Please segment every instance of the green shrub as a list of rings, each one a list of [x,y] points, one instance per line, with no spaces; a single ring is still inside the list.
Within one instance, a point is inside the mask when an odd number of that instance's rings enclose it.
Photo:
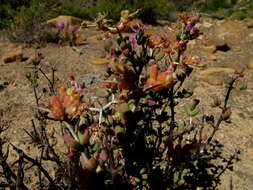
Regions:
[[[69,15],[77,17],[84,19],[86,19],[90,20],[91,19],[90,15],[91,16],[86,6],[86,4],[84,4],[84,1],[78,0],[73,1],[65,0],[61,0],[59,4],[56,9],[56,14],[59,15]]]
[[[155,23],[156,18],[160,18],[164,19],[173,18],[173,7],[168,0],[159,0],[155,1],[149,0],[141,0],[143,1],[135,0],[98,0],[92,3],[87,3],[89,4],[85,6],[80,4],[77,0],[75,5],[73,2],[65,1],[59,6],[57,10],[57,14],[62,14],[76,16],[83,19],[94,19],[99,12],[107,14],[107,18],[117,21],[120,19],[120,15],[121,11],[127,9],[130,11],[134,11],[142,7],[143,11],[140,17],[144,22]]]
[[[17,14],[20,9],[20,7],[25,6],[29,6],[29,1],[27,0],[22,0],[18,1],[12,0],[0,0],[0,5],[1,3],[0,10],[0,28],[8,27],[13,19]]]
[[[17,28],[14,30],[10,30],[6,32],[6,34],[8,38],[11,42],[20,43],[24,43],[28,44],[35,43],[42,43],[47,42],[47,43],[51,42],[54,43],[58,43],[59,41],[59,35],[57,31],[53,28],[47,25],[39,23],[39,22],[35,20],[36,21],[30,21],[26,23],[21,25]]]
[[[15,24],[21,25],[27,23],[32,19],[33,20],[37,20],[39,21],[44,20],[42,19],[46,17],[46,12],[43,6],[40,5],[36,3],[37,4],[32,4],[31,6],[27,7],[22,6],[19,13],[16,15],[15,20]]]
[[[206,12],[210,12],[218,10],[220,8],[231,8],[231,5],[228,0],[210,0],[212,1],[208,1],[203,7],[202,10]]]

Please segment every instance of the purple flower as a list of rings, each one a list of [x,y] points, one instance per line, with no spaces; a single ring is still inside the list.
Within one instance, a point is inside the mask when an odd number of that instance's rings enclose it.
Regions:
[[[75,81],[75,78],[72,74],[69,78],[69,81]]]
[[[142,30],[144,31],[147,30],[147,25],[143,24],[139,24],[133,27],[131,27],[131,28],[134,33],[137,33]]]
[[[79,85],[78,84],[74,76],[70,76],[69,79],[71,87],[75,89],[77,92],[81,92],[85,87],[85,84],[81,83],[83,84]]]
[[[57,21],[56,27],[59,29],[64,29],[65,27],[65,23],[63,21],[59,21],[58,23]]]
[[[180,41],[175,43],[174,48],[175,49],[182,49],[186,48],[186,46],[188,42],[187,40],[182,40]]]
[[[137,41],[136,36],[131,36],[129,39],[130,42],[133,48],[136,44],[137,46]]]
[[[184,32],[188,32],[192,30],[191,29],[193,28],[193,25],[191,24],[187,24],[184,29]]]
[[[193,27],[191,30],[191,34],[196,35],[200,34],[199,33],[199,29],[197,27]]]
[[[182,48],[186,46],[188,41],[186,40],[183,40],[179,41],[179,46],[182,47]]]
[[[79,27],[80,26],[74,25],[69,27],[69,31],[73,33],[77,31]]]

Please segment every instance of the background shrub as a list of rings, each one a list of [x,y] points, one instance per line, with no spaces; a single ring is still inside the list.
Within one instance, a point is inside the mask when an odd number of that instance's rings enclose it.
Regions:
[[[228,17],[232,15],[232,18],[241,19],[248,17],[253,17],[253,0],[243,0],[245,1],[237,0],[187,0],[133,0],[60,0],[56,1],[52,0],[18,0],[20,1],[12,0],[0,0],[0,28],[5,28],[22,25],[22,24],[29,23],[30,20],[34,19],[39,22],[58,15],[71,15],[87,20],[94,20],[99,12],[106,13],[108,19],[113,19],[116,23],[120,17],[120,12],[124,9],[131,11],[141,8],[144,10],[140,17],[144,22],[153,23],[158,19],[175,20],[177,12],[197,10],[198,11],[209,14],[209,15],[220,19]]]

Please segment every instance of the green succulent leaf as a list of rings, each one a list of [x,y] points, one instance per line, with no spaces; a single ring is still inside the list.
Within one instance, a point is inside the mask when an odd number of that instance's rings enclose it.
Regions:
[[[187,115],[192,117],[197,115],[200,111],[198,107],[195,107],[194,110],[192,105],[189,105],[185,106],[186,113],[189,114]]]

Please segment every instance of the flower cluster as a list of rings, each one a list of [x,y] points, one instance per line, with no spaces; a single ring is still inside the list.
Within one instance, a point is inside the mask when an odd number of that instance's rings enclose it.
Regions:
[[[79,28],[79,26],[78,25],[74,25],[68,26],[62,21],[58,21],[60,22],[57,22],[55,26],[60,30],[64,30],[68,31],[72,33],[76,32]]]
[[[57,22],[55,26],[56,26],[57,29],[58,27],[58,35],[61,40],[65,41],[69,41],[74,44],[75,44],[75,42],[78,36],[77,33],[78,29],[79,31],[79,26],[77,25],[69,25],[71,26],[66,25],[63,21],[58,21],[60,22]]]
[[[172,72],[174,71],[170,68],[165,71],[161,72],[159,72],[160,69],[158,65],[156,64],[149,67],[149,77],[146,82],[147,87],[153,87],[151,88],[155,91],[160,91],[164,89],[166,89],[172,87],[173,83],[176,79],[175,73]]]
[[[71,83],[71,87],[67,89],[63,87],[59,88],[59,96],[54,96],[50,97],[49,104],[48,106],[54,118],[60,120],[71,119],[75,118],[81,114],[84,110],[85,109],[83,104],[82,103],[82,97],[80,93],[81,89],[83,88],[82,86],[78,86],[76,82],[72,76],[70,79]]]

